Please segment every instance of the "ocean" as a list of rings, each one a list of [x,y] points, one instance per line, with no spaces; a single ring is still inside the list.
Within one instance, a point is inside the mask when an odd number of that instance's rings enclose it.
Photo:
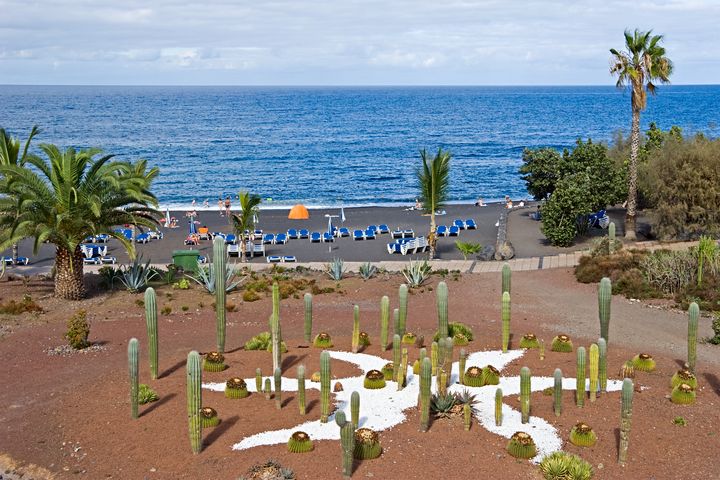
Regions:
[[[453,153],[450,192],[452,202],[472,202],[480,195],[487,201],[505,197],[522,198],[528,195],[518,172],[524,147],[572,147],[578,138],[609,142],[616,131],[630,132],[630,96],[612,86],[563,87],[194,87],[0,86],[0,125],[23,139],[34,123],[43,130],[35,141],[54,143],[62,147],[98,147],[123,159],[145,158],[162,172],[153,189],[163,207],[186,209],[194,198],[200,207],[207,198],[214,208],[219,197],[247,190],[262,195],[264,208],[304,203],[313,206],[413,204],[417,192],[415,172],[420,163],[420,148],[433,153],[440,147]],[[664,129],[677,124],[687,133],[701,132],[716,138],[720,132],[720,86],[669,86],[660,88],[658,96],[650,98],[642,118],[643,130],[652,121]]]

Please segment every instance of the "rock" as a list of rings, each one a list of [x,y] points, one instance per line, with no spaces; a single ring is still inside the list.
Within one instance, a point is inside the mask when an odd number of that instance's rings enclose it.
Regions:
[[[477,259],[483,261],[490,261],[494,259],[495,253],[495,248],[491,245],[487,245],[482,248],[482,249],[477,255]]]
[[[342,385],[341,382],[336,382],[333,389],[334,392],[340,392],[344,390]]]
[[[510,241],[506,241],[500,245],[497,249],[495,253],[495,260],[508,260],[512,259],[515,255],[514,247],[512,245]]]

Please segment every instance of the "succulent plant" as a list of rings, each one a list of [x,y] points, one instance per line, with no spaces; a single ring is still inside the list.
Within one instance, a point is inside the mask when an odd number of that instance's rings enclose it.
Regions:
[[[545,344],[544,340],[539,340],[539,346],[538,348],[539,358],[541,361],[545,359]]]
[[[312,451],[314,447],[313,443],[310,437],[307,433],[300,431],[295,431],[291,436],[287,444],[288,451],[292,453],[304,453]]]
[[[529,459],[535,457],[537,453],[536,446],[531,436],[524,432],[516,432],[511,437],[506,449],[511,456],[522,459]]]
[[[626,378],[633,379],[635,375],[634,372],[634,366],[632,361],[626,361],[621,368],[619,372],[619,375],[624,379]]]
[[[567,353],[571,353],[573,350],[573,345],[569,335],[562,334],[553,338],[551,345],[551,351],[556,352]]]
[[[344,388],[341,382],[337,381],[334,385],[333,388],[333,392],[340,392],[344,391]]]
[[[454,408],[458,403],[458,399],[454,393],[443,393],[439,392],[431,396],[430,408],[437,418],[446,418],[450,417],[454,410]]]
[[[648,354],[644,353],[640,353],[634,357],[631,361],[633,366],[636,371],[651,372],[655,369],[656,363],[652,356]]]
[[[312,305],[313,297],[311,293],[305,293],[304,298],[304,336],[305,342],[310,342],[312,337],[312,316],[313,312]]]
[[[321,379],[321,375],[319,371],[315,372],[311,375],[310,381],[314,382],[319,383]]]
[[[463,406],[464,430],[469,431],[471,427],[472,417],[472,408],[470,404],[466,402]]]
[[[353,391],[351,395],[351,421],[354,427],[357,428],[359,424],[360,400],[360,396],[357,391]]]
[[[385,376],[382,371],[375,370],[371,370],[366,373],[364,381],[364,387],[367,389],[383,389],[386,385],[386,380]]]
[[[576,405],[579,407],[583,407],[585,398],[586,372],[586,352],[583,346],[577,348],[576,383]]]
[[[481,378],[482,382],[482,386],[487,385],[499,385],[500,373],[496,368],[491,365],[486,365],[482,370]]]
[[[502,321],[502,352],[505,353],[507,352],[509,347],[510,331],[511,308],[510,299],[510,293],[506,291],[502,295],[501,319]]]
[[[381,303],[380,310],[381,316],[380,339],[380,346],[382,351],[386,351],[388,343],[389,321],[389,299],[386,295],[381,298]]]
[[[402,337],[406,331],[407,314],[408,294],[408,286],[405,284],[401,284],[398,291],[399,299],[399,304],[397,322],[396,328],[394,333]]]
[[[414,375],[418,375],[420,374],[420,370],[421,362],[419,359],[413,362],[413,367],[412,365]]]
[[[626,463],[629,444],[629,435],[631,427],[633,394],[634,388],[632,380],[625,378],[622,385],[621,402],[621,418],[619,446],[618,460],[619,464],[623,465]]]
[[[497,388],[495,394],[495,420],[496,426],[501,426],[503,417],[502,411],[503,397],[503,393],[501,388]]]
[[[146,316],[146,326],[148,342],[148,352],[150,364],[151,379],[158,379],[158,339],[157,316],[157,310],[155,290],[149,286],[144,293],[144,301]]]
[[[414,344],[416,340],[416,336],[415,334],[410,332],[407,332],[402,336],[401,343],[407,345],[412,345]]]
[[[330,335],[324,332],[320,332],[315,338],[313,342],[313,346],[317,348],[329,348],[333,347],[332,341]]]
[[[464,384],[464,377],[466,368],[467,354],[466,350],[464,349],[460,349],[459,356],[459,382],[460,384]]]
[[[563,451],[557,451],[543,458],[539,466],[543,475],[546,480],[590,480],[593,475],[593,470],[591,465],[580,457],[576,455],[567,453]]]
[[[261,391],[262,393],[262,372],[260,368],[256,368],[255,382],[256,392],[260,393]]]
[[[226,333],[226,277],[220,273],[215,279],[216,329],[216,334],[217,352],[224,353]],[[215,237],[213,241],[213,267],[215,272],[226,272],[226,261],[227,253],[224,239],[220,237]]]
[[[359,335],[359,345],[362,347],[366,347],[371,345],[370,338],[367,332],[361,331]]]
[[[509,263],[504,263],[502,269],[502,275],[501,292],[506,292],[510,293],[511,289],[511,269]]]
[[[156,401],[160,398],[158,395],[149,385],[145,384],[139,384],[138,393],[138,404],[144,404]]]
[[[407,374],[408,352],[406,348],[403,348],[402,350],[400,366],[396,373],[397,391],[402,390],[405,386]]]
[[[343,455],[343,474],[344,478],[348,479],[351,477],[353,468],[353,460],[355,448],[355,433],[353,425],[347,421],[341,428],[341,443]]]
[[[263,391],[265,396],[265,400],[270,400],[272,395],[272,391],[271,382],[270,378],[265,378]]]
[[[604,393],[607,389],[607,343],[604,338],[599,338],[597,343],[598,347],[599,358],[598,367],[598,379],[600,391]]]
[[[464,334],[460,333],[456,333],[452,338],[453,344],[456,346],[466,346],[469,344],[469,340]]]
[[[381,371],[386,381],[393,381],[394,379],[394,363],[392,362],[388,362],[382,367]]]
[[[224,362],[225,359],[223,355],[218,352],[210,352],[205,355],[203,362],[203,370],[210,372],[219,372],[225,370],[226,366]]]
[[[536,336],[532,333],[527,333],[521,337],[519,344],[520,348],[528,349],[539,348],[540,344]]]
[[[402,356],[401,347],[401,339],[400,335],[395,334],[393,338],[393,364],[396,369],[399,367],[401,360],[401,354]],[[395,376],[397,373],[395,371]]]
[[[128,363],[130,382],[130,391],[131,417],[134,419],[138,418],[139,386],[139,341],[135,338],[131,338],[128,344]]]
[[[569,438],[571,443],[580,447],[590,447],[594,446],[597,440],[597,436],[590,426],[582,422],[580,422],[572,427]]]
[[[690,371],[694,373],[696,364],[697,352],[696,348],[697,344],[697,332],[698,320],[700,313],[698,303],[692,302],[689,307],[688,314],[688,358],[687,363]]]
[[[438,330],[439,338],[445,338],[449,336],[448,317],[448,289],[447,284],[443,281],[438,283],[436,291],[436,298],[438,321]]]
[[[433,342],[431,345],[431,356],[432,374],[436,376],[438,366],[439,354],[439,346],[438,342]]]
[[[298,402],[299,412],[302,416],[306,414],[306,407],[305,384],[305,368],[303,365],[299,365],[297,369],[298,393]]]
[[[529,422],[530,408],[531,379],[531,373],[529,367],[522,367],[520,371],[520,391],[521,413],[521,422],[524,424]]]
[[[421,431],[427,431],[429,424],[430,398],[432,375],[431,377],[432,369],[431,360],[426,357],[421,361],[420,386],[420,393],[419,397],[421,418]]]
[[[202,446],[202,423],[200,410],[202,403],[202,373],[200,357],[197,351],[191,351],[188,355],[186,365],[187,374],[186,379],[187,404],[188,422],[188,428],[192,451],[196,454],[200,453]]]
[[[476,366],[472,366],[467,369],[464,374],[464,385],[472,387],[483,387],[483,370]]]
[[[268,350],[272,352],[273,370],[281,369],[282,365],[281,357],[283,352],[282,338],[280,322],[280,299],[279,286],[277,281],[274,281],[272,287],[272,314],[269,320],[270,325],[271,341],[272,347]]]
[[[336,411],[334,416],[336,424],[340,427],[343,427],[347,422],[345,411],[339,410],[337,411]]]
[[[589,351],[589,385],[590,401],[594,402],[596,399],[598,388],[598,379],[599,357],[599,348],[597,344],[591,344]]]
[[[600,326],[601,333],[599,336],[609,343],[609,326],[611,311],[612,289],[611,280],[606,277],[601,279],[598,290],[598,306]]]
[[[204,407],[200,409],[200,415],[202,426],[202,428],[208,428],[217,426],[220,422],[217,411],[210,407]]]
[[[320,355],[321,380],[320,378],[321,388],[321,423],[327,423],[330,407],[330,379],[331,377],[330,360],[329,352],[325,350]]]
[[[351,348],[353,353],[358,353],[360,344],[359,335],[360,337],[360,319],[359,306],[354,304],[353,311],[353,327],[351,344]]]
[[[275,399],[276,409],[280,410],[282,407],[282,373],[280,368],[276,368],[274,372],[274,377]]]
[[[685,383],[681,383],[674,387],[671,393],[671,401],[676,404],[686,405],[693,404],[696,398],[696,394],[695,389],[690,385]]]
[[[382,452],[382,448],[379,441],[379,435],[374,431],[368,428],[360,428],[355,431],[355,439],[354,458],[362,460],[374,459],[380,456]]]
[[[697,388],[697,380],[694,374],[687,368],[683,368],[674,374],[671,380],[671,387],[673,388],[680,384],[684,383],[690,386],[695,389]]]
[[[562,372],[560,368],[556,368],[554,372],[554,404],[553,409],[556,416],[560,416],[562,412]]]
[[[234,377],[229,379],[226,383],[225,390],[225,398],[236,399],[246,398],[249,394],[246,384],[244,380],[238,377]]]

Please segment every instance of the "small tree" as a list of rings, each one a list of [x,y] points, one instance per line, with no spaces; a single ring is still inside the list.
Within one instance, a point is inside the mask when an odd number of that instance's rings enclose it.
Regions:
[[[467,260],[467,256],[477,253],[482,249],[482,245],[478,243],[456,241],[455,243],[457,248],[463,256],[464,260]]]
[[[246,250],[247,240],[254,234],[255,226],[255,219],[259,210],[261,199],[259,195],[253,194],[242,190],[239,194],[239,201],[241,212],[238,214],[232,214],[232,220],[235,232],[240,241],[240,250],[241,262],[246,262]]]
[[[431,158],[423,148],[420,153],[422,162],[422,166],[416,171],[420,192],[420,196],[425,212],[430,214],[430,231],[428,235],[429,253],[429,259],[435,258],[436,232],[435,214],[436,210],[442,207],[448,198],[450,170],[450,161],[453,155],[448,151],[444,151],[439,147],[437,154]]]

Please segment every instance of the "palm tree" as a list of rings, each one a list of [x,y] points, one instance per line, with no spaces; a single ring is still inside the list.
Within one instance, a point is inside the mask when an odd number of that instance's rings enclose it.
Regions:
[[[660,44],[663,39],[662,35],[651,35],[652,31],[642,32],[637,29],[633,32],[625,30],[626,51],[619,51],[615,49],[610,49],[611,57],[610,73],[619,77],[616,84],[618,88],[629,88],[631,95],[632,118],[631,137],[631,149],[628,173],[628,194],[625,224],[625,237],[634,241],[636,237],[637,170],[637,165],[640,137],[640,114],[646,107],[648,91],[653,96],[656,92],[656,82],[668,83],[673,67],[672,62],[665,55],[665,50]]]
[[[30,143],[34,136],[38,134],[39,130],[37,126],[33,126],[22,150],[22,154],[20,154],[20,147],[21,143],[19,139],[10,136],[4,129],[0,129],[0,165],[4,166],[15,165],[24,166],[29,155],[28,151]],[[12,260],[13,264],[17,264],[18,254],[18,243],[12,243]],[[7,181],[7,177],[3,177],[2,181]]]
[[[148,189],[158,173],[158,168],[147,169],[146,161],[135,162],[112,161],[112,154],[95,159],[101,152],[97,148],[77,151],[71,147],[62,152],[56,146],[45,144],[40,146],[47,159],[31,156],[25,162],[33,168],[16,165],[0,165],[0,173],[7,181],[0,185],[0,226],[9,230],[8,237],[0,243],[0,249],[19,239],[29,237],[34,239],[35,254],[44,241],[56,245],[55,266],[55,295],[61,298],[76,300],[84,297],[82,241],[88,236],[104,233],[116,238],[133,258],[135,253],[133,244],[122,235],[114,232],[114,226],[125,224],[153,228],[157,226],[157,199]]]
[[[430,259],[435,257],[436,232],[435,213],[437,209],[441,208],[448,197],[450,169],[450,161],[453,155],[448,151],[443,152],[439,147],[437,154],[431,159],[424,148],[420,153],[422,162],[422,166],[418,168],[416,174],[420,191],[420,196],[425,212],[430,214],[430,231],[428,237]]]
[[[242,190],[239,194],[239,201],[241,212],[238,214],[232,214],[232,219],[235,231],[237,236],[240,240],[240,250],[241,262],[246,262],[246,249],[247,239],[254,233],[255,227],[255,219],[258,212],[261,199],[259,195],[253,194]]]

